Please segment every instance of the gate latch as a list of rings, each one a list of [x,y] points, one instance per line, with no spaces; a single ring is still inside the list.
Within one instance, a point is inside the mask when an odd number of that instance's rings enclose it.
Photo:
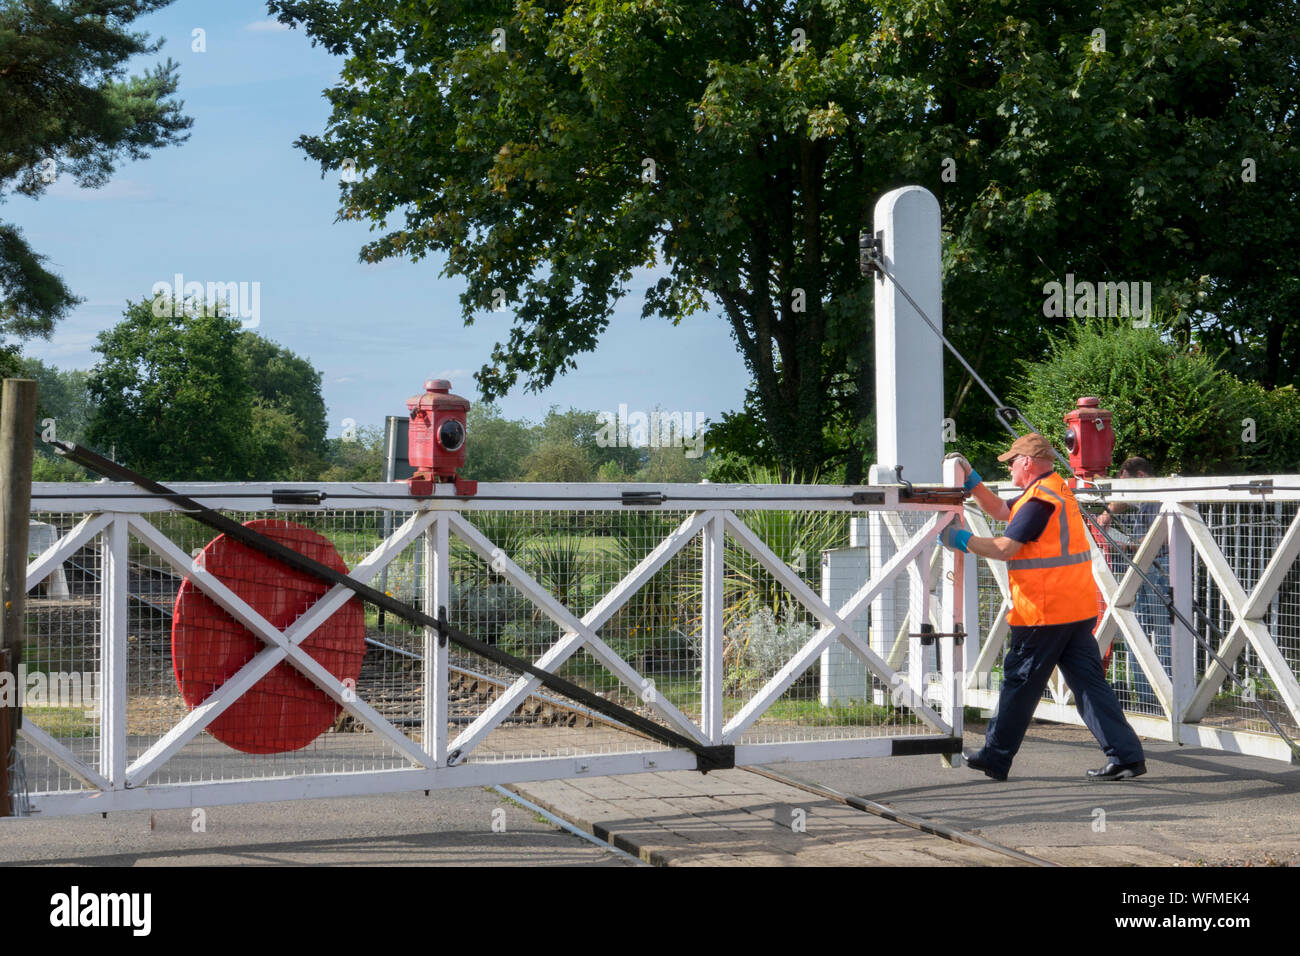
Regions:
[[[956,645],[964,645],[965,631],[961,624],[954,624],[954,632],[936,632],[932,624],[922,623],[920,633],[912,632],[910,636],[920,638],[920,643],[924,646],[934,644],[938,638],[951,637]]]

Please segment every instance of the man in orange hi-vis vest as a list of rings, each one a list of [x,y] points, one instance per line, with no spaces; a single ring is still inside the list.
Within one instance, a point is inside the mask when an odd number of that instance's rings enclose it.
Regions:
[[[992,519],[1009,521],[1001,537],[975,537],[969,531],[950,526],[941,534],[945,546],[1007,562],[1012,604],[1008,617],[1010,631],[1003,658],[1003,677],[997,711],[987,727],[985,747],[964,757],[969,766],[997,780],[1005,780],[1053,669],[1059,667],[1074,696],[1080,714],[1109,760],[1104,768],[1088,771],[1088,778],[1111,780],[1140,776],[1146,772],[1143,750],[1103,672],[1099,650],[1092,633],[1097,615],[1097,593],[1091,570],[1090,541],[1077,503],[1065,481],[1055,471],[1052,449],[1044,436],[1032,432],[1017,439],[998,461],[1008,461],[1013,484],[1024,491],[1010,503],[995,496],[961,455],[953,454],[965,476],[965,488]]]

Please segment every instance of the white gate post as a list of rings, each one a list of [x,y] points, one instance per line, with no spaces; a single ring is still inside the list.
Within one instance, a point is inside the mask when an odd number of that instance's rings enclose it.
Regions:
[[[905,480],[921,483],[940,483],[943,452],[943,388],[942,343],[892,282],[878,275],[874,286],[877,461],[869,473],[872,485],[896,482],[895,466],[902,465]],[[882,239],[882,255],[887,267],[941,331],[942,327],[940,212],[937,198],[921,186],[907,186],[887,192],[874,206],[874,233]],[[872,604],[872,649],[885,656],[901,628],[908,604],[907,580],[900,576],[891,592],[880,595]],[[871,515],[869,548],[870,574],[875,576],[896,550],[880,515]],[[920,670],[934,669],[932,652]],[[876,703],[883,703],[883,694],[876,692]],[[912,621],[912,630],[919,630],[920,621]]]
[[[701,531],[702,541],[702,575],[701,692],[701,730],[711,744],[720,745],[723,739],[723,631],[724,521],[721,513],[713,512]]]
[[[127,518],[123,515],[115,515],[101,536],[101,582],[100,605],[101,679],[99,708],[100,724],[100,774],[111,782],[113,789],[122,789],[126,782],[126,738],[128,595],[129,586]]]
[[[423,704],[424,748],[438,767],[446,766],[448,711],[448,644],[440,639],[435,629],[426,627],[423,631]],[[448,522],[445,513],[439,513],[423,536],[425,577],[424,584],[425,612],[437,617],[439,608],[450,605]]]
[[[976,566],[974,558],[968,561],[962,552],[944,548],[941,570],[941,631],[952,634],[962,625],[968,638],[978,632],[967,626],[968,597],[972,592],[966,577],[974,577]],[[950,723],[953,737],[961,739],[964,732],[964,692],[966,681],[964,670],[965,643],[958,643],[957,638],[941,638],[939,646],[940,666],[944,703],[947,709],[943,715]],[[955,485],[957,480],[957,462],[943,462],[943,479],[945,484]],[[944,754],[941,759],[945,766],[961,766],[963,757],[959,754]],[[976,592],[974,599],[977,609],[978,597]],[[978,648],[971,648],[973,655]]]
[[[1170,737],[1173,743],[1182,743],[1182,727],[1196,690],[1196,638],[1176,617],[1171,622],[1170,643],[1171,715]],[[1169,580],[1174,606],[1188,621],[1194,621],[1192,606],[1194,590],[1193,555],[1194,551],[1191,541],[1176,513],[1165,512],[1160,518],[1168,522],[1167,548],[1169,559]]]

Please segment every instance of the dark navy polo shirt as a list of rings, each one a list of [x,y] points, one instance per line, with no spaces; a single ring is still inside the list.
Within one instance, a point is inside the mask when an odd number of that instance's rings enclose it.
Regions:
[[[1041,499],[1034,499],[1027,502],[1021,507],[1003,532],[1004,536],[1023,544],[1035,540],[1041,535],[1052,515],[1056,506]],[[1007,504],[1013,505],[1031,489],[1035,483],[1053,472],[1048,471],[1039,476],[1013,500]]]

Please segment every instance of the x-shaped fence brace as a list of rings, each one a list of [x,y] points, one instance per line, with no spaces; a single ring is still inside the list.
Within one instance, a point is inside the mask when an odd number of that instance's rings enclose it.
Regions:
[[[1105,653],[1119,631],[1139,663],[1171,723],[1198,722],[1228,676],[1228,671],[1249,645],[1255,650],[1293,720],[1300,724],[1300,684],[1263,620],[1269,607],[1300,552],[1300,513],[1292,521],[1255,587],[1247,594],[1196,508],[1184,503],[1166,503],[1162,508],[1160,520],[1153,521],[1133,557],[1134,566],[1148,573],[1161,549],[1169,545],[1173,527],[1181,529],[1222,593],[1234,620],[1216,653],[1224,665],[1212,660],[1193,693],[1186,701],[1175,701],[1171,678],[1153,648],[1132,606],[1144,582],[1133,565],[1117,581],[1095,541],[1092,545],[1093,573],[1107,606],[1095,632],[1100,651]],[[1001,606],[969,676],[968,686],[973,687],[981,674],[989,674],[1009,634],[1006,615],[1010,608],[1009,583],[1004,562],[988,561],[1002,596]],[[991,535],[988,525],[981,515],[968,510],[966,517],[976,534]],[[1060,704],[1068,699],[1059,677],[1050,690]]]
[[[720,534],[724,529],[821,622],[821,628],[741,709],[721,731],[722,742],[734,743],[836,639],[840,641],[888,686],[900,678],[891,664],[872,651],[850,627],[854,620],[905,567],[915,586],[929,587],[929,577],[920,571],[938,534],[955,516],[936,512],[918,532],[904,539],[900,522],[890,529],[899,547],[894,556],[839,609],[832,609],[732,511],[692,512],[580,619],[460,514],[446,509],[417,512],[347,574],[360,583],[368,582],[435,523],[441,521],[562,629],[559,639],[534,663],[552,673],[580,649],[585,649],[675,729],[706,745],[711,737],[661,694],[644,694],[653,685],[597,635],[597,631],[687,543],[711,526]],[[101,532],[131,533],[266,644],[259,652],[132,763],[105,776],[30,721],[24,721],[23,736],[90,787],[101,790],[142,785],[224,711],[282,661],[287,661],[345,710],[417,766],[431,769],[440,761],[389,722],[301,647],[302,642],[355,595],[343,585],[334,585],[282,632],[140,515],[89,515],[28,566],[27,582],[29,590]],[[500,695],[448,747],[447,765],[462,761],[542,683],[539,678],[525,674]],[[908,702],[919,718],[942,734],[950,734],[952,725],[915,696]],[[125,705],[111,696],[118,720],[105,711],[109,733],[125,734]],[[117,546],[124,557],[125,539]]]

